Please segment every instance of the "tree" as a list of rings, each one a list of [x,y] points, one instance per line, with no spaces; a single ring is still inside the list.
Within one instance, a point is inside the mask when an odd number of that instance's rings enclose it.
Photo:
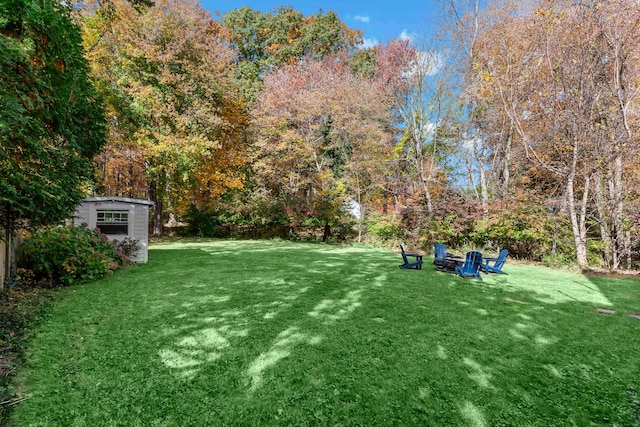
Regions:
[[[522,159],[529,162],[526,173],[532,185],[547,192],[550,198],[558,196],[552,192],[560,189],[559,195],[564,199],[574,237],[576,257],[581,266],[587,266],[587,241],[594,232],[589,223],[596,221],[604,244],[609,266],[617,269],[624,246],[624,183],[622,176],[626,161],[630,166],[637,154],[630,142],[634,136],[629,124],[636,119],[638,88],[637,44],[638,40],[638,7],[617,1],[582,4],[569,1],[535,2],[504,10],[498,19],[490,20],[478,35],[477,49],[471,60],[474,75],[469,81],[477,98],[483,101],[484,117],[495,129],[508,127],[506,141],[514,141],[516,136],[521,147]],[[504,158],[510,158],[512,151],[504,152]],[[494,143],[491,148],[498,149],[501,145]]]
[[[448,19],[441,32],[446,43],[452,79],[459,99],[459,117],[458,122],[461,152],[466,169],[468,188],[481,203],[483,220],[489,219],[490,193],[502,199],[509,197],[509,190],[512,166],[511,162],[514,130],[512,122],[500,108],[493,108],[493,99],[487,95],[486,70],[479,65],[479,52],[485,49],[498,49],[512,42],[509,33],[501,34],[500,29],[511,24],[510,18],[519,3],[506,0],[489,2],[481,8],[479,0],[449,0],[446,9]],[[510,64],[513,56],[526,51],[513,49],[508,51],[502,51],[503,56],[495,58],[495,62]],[[495,38],[492,42],[492,47],[483,46],[489,36],[486,34],[492,34]],[[493,173],[493,182],[490,182]]]
[[[154,234],[161,235],[165,209],[169,208],[172,213],[185,213],[189,205],[201,205],[231,189],[242,187],[241,169],[249,160],[246,150],[245,132],[248,117],[239,98],[238,88],[231,74],[233,52],[220,34],[220,25],[194,2],[167,0],[157,1],[153,7],[135,9],[129,2],[113,0],[109,10],[94,8],[84,21],[86,43],[93,47],[89,54],[94,76],[104,91],[109,102],[110,128],[110,149],[103,154],[101,170],[105,179],[104,186],[124,195],[127,191],[136,194],[144,193],[155,202]],[[142,169],[148,188],[130,189],[130,183],[139,183]]]
[[[605,256],[607,265],[616,270],[622,262],[623,253],[627,255],[627,266],[629,266],[631,249],[629,226],[637,216],[625,206],[630,200],[629,193],[633,182],[625,182],[623,176],[638,165],[633,161],[638,155],[638,148],[635,142],[636,132],[640,118],[638,111],[640,92],[640,57],[637,52],[640,48],[640,8],[628,2],[618,0],[602,3],[586,9],[593,23],[600,49],[598,56],[602,66],[598,78],[599,86],[607,102],[600,108],[600,124],[608,126],[600,133],[599,155],[598,160],[605,170],[601,172],[596,169],[596,197],[601,236],[605,243]],[[603,203],[603,193],[607,194],[605,203]]]
[[[5,229],[8,240],[16,228],[23,225],[35,226],[58,222],[66,218],[84,196],[85,185],[92,176],[92,160],[104,144],[104,118],[100,100],[88,77],[89,70],[83,54],[79,29],[72,22],[68,8],[58,1],[48,0],[7,0],[0,3],[0,95],[3,107],[0,111],[0,135],[2,147],[0,154],[0,226]]]
[[[297,64],[285,66],[266,75],[264,79],[265,89],[258,99],[253,112],[257,138],[258,158],[255,167],[260,178],[275,196],[293,203],[304,204],[307,213],[316,217],[325,228],[325,233],[340,210],[347,195],[354,196],[362,204],[368,203],[364,196],[375,186],[384,181],[385,167],[384,158],[389,156],[394,143],[389,132],[391,120],[389,104],[378,90],[376,81],[356,76],[351,71],[347,60],[329,57],[322,59],[306,58]]]
[[[241,82],[246,99],[253,100],[262,87],[261,75],[284,64],[292,64],[305,57],[321,58],[328,55],[335,54],[342,50],[352,50],[362,42],[362,33],[358,30],[349,29],[333,11],[323,13],[321,9],[317,14],[306,17],[300,12],[289,6],[282,6],[276,10],[266,13],[244,7],[230,11],[222,16],[222,22],[228,29],[230,33],[229,37],[238,52],[238,76]]]
[[[374,47],[376,69],[373,76],[377,83],[378,89],[388,100],[394,119],[393,124],[399,133],[395,149],[395,173],[390,173],[387,182],[390,192],[397,192],[396,188],[401,187],[403,196],[414,201],[419,211],[424,211],[426,219],[431,219],[434,212],[434,196],[447,184],[446,169],[447,154],[451,151],[452,134],[449,115],[451,110],[446,82],[440,71],[443,56],[431,47],[421,50],[417,49],[414,42],[407,40],[392,40],[387,44]]]

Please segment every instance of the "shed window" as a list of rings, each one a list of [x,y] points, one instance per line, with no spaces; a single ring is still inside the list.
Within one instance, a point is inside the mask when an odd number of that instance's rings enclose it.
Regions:
[[[126,210],[96,210],[97,216],[96,225],[102,233],[110,235],[121,234],[128,234],[129,216],[129,212]]]

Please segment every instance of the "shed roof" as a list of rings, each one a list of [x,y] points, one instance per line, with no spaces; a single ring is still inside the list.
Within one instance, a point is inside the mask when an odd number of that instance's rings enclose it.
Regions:
[[[117,202],[153,206],[156,204],[152,201],[139,199],[119,197],[115,196],[97,196],[95,197],[88,197],[83,200],[83,202]]]

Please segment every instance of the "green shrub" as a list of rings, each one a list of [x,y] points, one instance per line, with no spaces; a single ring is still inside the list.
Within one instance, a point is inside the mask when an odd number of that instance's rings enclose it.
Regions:
[[[404,235],[404,229],[400,220],[388,216],[372,215],[367,223],[367,233],[374,236],[378,240],[385,242],[402,239]]]
[[[605,244],[602,240],[591,239],[587,241],[587,255],[588,265],[592,267],[605,267],[605,261],[604,263],[606,249]]]
[[[218,233],[221,222],[219,218],[220,213],[214,210],[198,210],[195,206],[191,206],[185,218],[185,219],[188,224],[187,231],[188,235],[203,237],[218,237]]]
[[[277,236],[282,238],[303,239],[322,235],[327,225],[333,239],[344,240],[352,237],[354,222],[350,215],[342,207],[340,188],[334,189],[326,189],[324,196],[316,198],[311,204],[303,197],[272,197],[267,193],[260,190],[232,193],[226,195],[209,206],[201,209],[192,205],[182,219],[188,224],[184,232],[185,236],[248,238],[265,238]]]
[[[119,265],[127,262],[127,257],[117,251],[114,244],[97,231],[82,227],[66,226],[43,229],[35,232],[26,239],[24,246],[24,266],[34,272],[37,278],[47,278],[64,285],[70,285],[80,282],[94,280],[107,274],[111,274]]]
[[[542,257],[542,262],[549,267],[553,267],[557,268],[562,267],[567,267],[576,265],[577,260],[575,254],[563,253],[550,253]]]
[[[424,224],[432,242],[439,242],[444,243],[448,246],[454,248],[459,248],[467,244],[470,235],[474,229],[475,222],[471,219],[465,218],[461,219],[453,215],[447,215]]]
[[[507,248],[511,257],[547,262],[553,265],[563,265],[568,262],[574,253],[572,243],[570,226],[562,217],[552,214],[543,206],[532,205],[516,201],[510,204],[509,209],[505,208],[495,211],[489,220],[477,222],[475,231],[469,235],[473,243],[478,247]]]

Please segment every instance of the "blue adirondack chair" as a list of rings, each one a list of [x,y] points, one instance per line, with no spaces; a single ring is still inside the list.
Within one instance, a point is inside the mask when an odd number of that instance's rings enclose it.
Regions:
[[[419,254],[406,253],[403,247],[403,245],[399,245],[400,247],[404,263],[398,267],[405,269],[411,269],[413,268],[418,269],[422,269],[422,265],[423,261],[422,260],[423,256]],[[408,258],[415,258],[415,260],[411,260]]]
[[[484,258],[484,261],[481,266],[481,270],[488,274],[490,272],[502,274],[508,274],[502,271],[503,264],[505,264],[508,253],[508,249],[502,249],[499,254],[497,258]],[[493,261],[493,265],[489,264]]]
[[[438,270],[443,271],[450,270],[454,270],[456,266],[454,255],[447,252],[446,245],[437,242],[434,246],[434,264]]]
[[[457,266],[455,270],[457,274],[463,277],[475,277],[482,280],[480,272],[480,268],[482,263],[482,253],[475,251],[471,251],[466,254],[465,263],[461,266]]]

